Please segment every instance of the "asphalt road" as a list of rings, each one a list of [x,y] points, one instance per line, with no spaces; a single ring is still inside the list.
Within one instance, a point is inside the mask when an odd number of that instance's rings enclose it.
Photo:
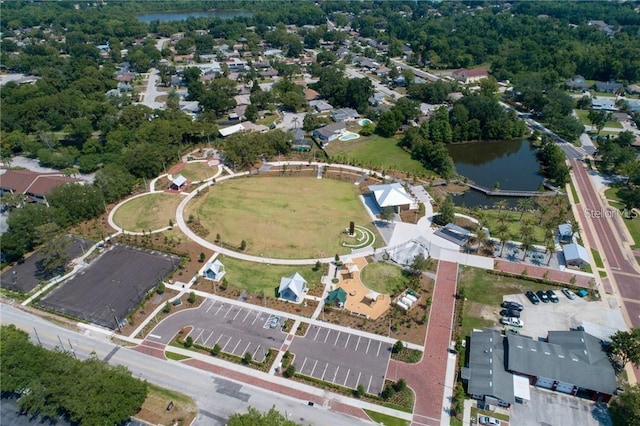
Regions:
[[[369,424],[359,420],[339,414],[317,406],[310,407],[297,400],[255,387],[237,382],[172,361],[165,361],[113,344],[99,333],[86,331],[80,333],[66,329],[6,304],[1,304],[2,313],[1,324],[12,323],[30,333],[33,342],[40,341],[42,345],[49,348],[62,347],[66,350],[73,349],[73,354],[83,360],[93,353],[101,359],[106,359],[112,364],[126,366],[135,376],[160,386],[175,390],[191,397],[196,401],[199,409],[198,418],[194,424],[205,426],[224,425],[231,414],[238,412],[245,412],[249,405],[261,411],[267,411],[273,406],[281,412],[288,414],[290,419],[305,424],[324,426]]]

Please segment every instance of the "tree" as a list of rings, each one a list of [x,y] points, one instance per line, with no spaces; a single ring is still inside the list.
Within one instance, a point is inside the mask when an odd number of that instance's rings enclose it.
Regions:
[[[185,340],[184,345],[186,348],[190,348],[193,344],[193,337],[191,336],[187,336]]]
[[[522,212],[521,213],[519,220],[522,221],[522,218],[525,212],[533,207],[533,203],[530,198],[522,198],[518,200],[517,205],[518,209]]]
[[[353,392],[354,397],[359,398],[360,398],[365,395],[365,390],[363,385],[359,383],[357,387]]]
[[[214,356],[218,356],[220,353],[222,349],[219,344],[216,343],[212,349],[211,350],[211,355]]]
[[[498,214],[500,214],[504,208],[505,208],[508,206],[508,202],[505,200],[501,200],[495,203],[494,203],[493,207],[498,209]]]
[[[501,246],[500,255],[499,253],[500,258],[502,256],[505,244],[509,237],[509,226],[505,223],[499,223],[496,228],[496,235],[500,240]]]
[[[198,263],[203,263],[206,257],[205,253],[204,252],[200,252],[198,261],[200,262]]]
[[[632,386],[626,384],[616,398],[610,403],[609,408],[613,425],[618,426],[638,426],[640,417],[640,385],[636,384]]]
[[[161,280],[156,287],[156,293],[158,294],[162,294],[164,293],[166,289],[165,285]]]
[[[598,136],[602,130],[611,116],[611,113],[605,111],[597,110],[590,110],[588,114],[588,118],[593,126],[597,129]]]
[[[164,306],[163,311],[164,313],[168,313],[170,312],[172,308],[172,304],[168,301],[167,301]]]
[[[236,413],[230,416],[226,426],[271,426],[275,425],[282,426],[299,426],[298,424],[285,418],[285,416],[279,412],[273,407],[266,413],[262,413],[259,411],[252,407],[248,407],[246,414]]]
[[[283,374],[285,378],[290,378],[294,376],[296,371],[295,365],[291,364],[285,369],[285,370]]]
[[[398,340],[393,346],[392,351],[397,354],[401,352],[405,347],[402,341]]]
[[[193,304],[196,302],[197,298],[196,293],[193,291],[191,291],[188,298],[188,303]]]
[[[637,369],[640,364],[640,328],[632,328],[630,332],[620,331],[611,336],[611,343],[609,346],[609,350],[612,355],[618,357],[623,367],[630,361]]]
[[[180,97],[179,95],[173,87],[167,96],[166,106],[168,110],[173,111],[178,111],[179,109],[179,105]]]
[[[455,217],[455,207],[451,196],[447,196],[443,201],[441,205],[440,204],[439,214],[434,217],[434,221],[438,224],[443,226],[454,221]]]
[[[393,220],[395,216],[395,212],[394,208],[390,206],[386,206],[381,209],[380,216],[381,219],[388,222]]]
[[[252,356],[250,352],[246,352],[244,355],[243,360],[243,364],[248,365],[250,364],[252,360]]]
[[[38,262],[37,269],[38,269],[37,273],[42,275],[43,278],[48,279],[64,273],[65,267],[70,257],[67,249],[71,243],[70,239],[65,235],[52,235],[43,240],[43,248],[39,251],[43,258]]]
[[[431,259],[425,256],[421,252],[414,257],[412,262],[409,268],[410,268],[412,274],[418,276],[420,275],[430,267],[431,263]]]
[[[243,251],[246,249],[247,245],[246,241],[244,240],[242,240],[240,245],[239,248],[242,252]]]

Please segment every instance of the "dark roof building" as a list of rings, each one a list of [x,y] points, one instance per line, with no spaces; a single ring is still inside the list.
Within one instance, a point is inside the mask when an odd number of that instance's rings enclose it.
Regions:
[[[337,306],[341,308],[346,304],[347,294],[345,290],[339,287],[329,293],[325,300],[325,304]]]
[[[69,183],[82,183],[79,179],[72,178],[64,176],[58,173],[39,173],[26,170],[9,170],[0,176],[0,195],[6,193],[26,195],[26,202],[34,202],[48,205],[46,197],[54,188]]]
[[[619,90],[623,88],[623,85],[614,81],[606,82],[602,82],[599,81],[595,82],[595,84],[596,89],[598,92],[615,93]]]

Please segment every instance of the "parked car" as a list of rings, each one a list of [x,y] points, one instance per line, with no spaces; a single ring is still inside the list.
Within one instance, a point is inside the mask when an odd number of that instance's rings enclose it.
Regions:
[[[503,308],[508,309],[514,310],[521,311],[525,308],[524,307],[523,305],[517,302],[509,301],[503,301],[501,305]]]
[[[486,416],[480,416],[479,419],[479,423],[485,425],[495,426],[499,426],[501,424],[499,420],[492,417]]]
[[[533,291],[527,291],[525,294],[532,304],[536,305],[540,303],[540,301],[539,299]]]
[[[548,290],[546,293],[552,303],[558,303],[559,301],[559,299],[553,290]]]
[[[507,326],[514,327],[523,327],[524,325],[523,321],[517,318],[507,317],[503,317],[500,319],[500,323]]]
[[[561,290],[562,292],[568,299],[573,300],[576,298],[576,294],[570,290],[565,288]]]
[[[506,317],[520,318],[520,311],[509,309],[502,309],[500,313],[501,316]]]
[[[540,300],[544,303],[549,303],[550,300],[549,297],[545,291],[540,290],[536,292],[536,294]]]

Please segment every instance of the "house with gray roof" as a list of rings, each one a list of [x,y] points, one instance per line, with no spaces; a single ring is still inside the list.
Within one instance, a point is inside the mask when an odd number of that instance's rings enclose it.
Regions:
[[[563,223],[565,224],[560,224],[558,227],[558,236],[559,242],[564,244],[571,243],[573,240],[573,232],[572,227],[570,223]]]
[[[614,81],[606,82],[595,81],[595,87],[598,92],[615,93],[619,90],[623,88],[623,85]]]
[[[576,243],[569,244],[565,244],[563,247],[563,252],[566,264],[569,266],[584,267],[590,263],[589,257],[586,249],[582,246]]]
[[[321,141],[323,145],[326,145],[327,143],[339,138],[346,130],[346,125],[342,122],[337,122],[324,126],[313,131],[313,137],[317,138]]]
[[[571,79],[565,80],[565,85],[567,89],[571,90],[584,91],[588,90],[589,86],[590,85],[586,82],[585,78],[579,75],[574,75]]]
[[[335,110],[331,113],[332,115],[332,119],[336,122],[342,122],[354,120],[360,118],[360,114],[354,109],[350,108],[341,108]]]

